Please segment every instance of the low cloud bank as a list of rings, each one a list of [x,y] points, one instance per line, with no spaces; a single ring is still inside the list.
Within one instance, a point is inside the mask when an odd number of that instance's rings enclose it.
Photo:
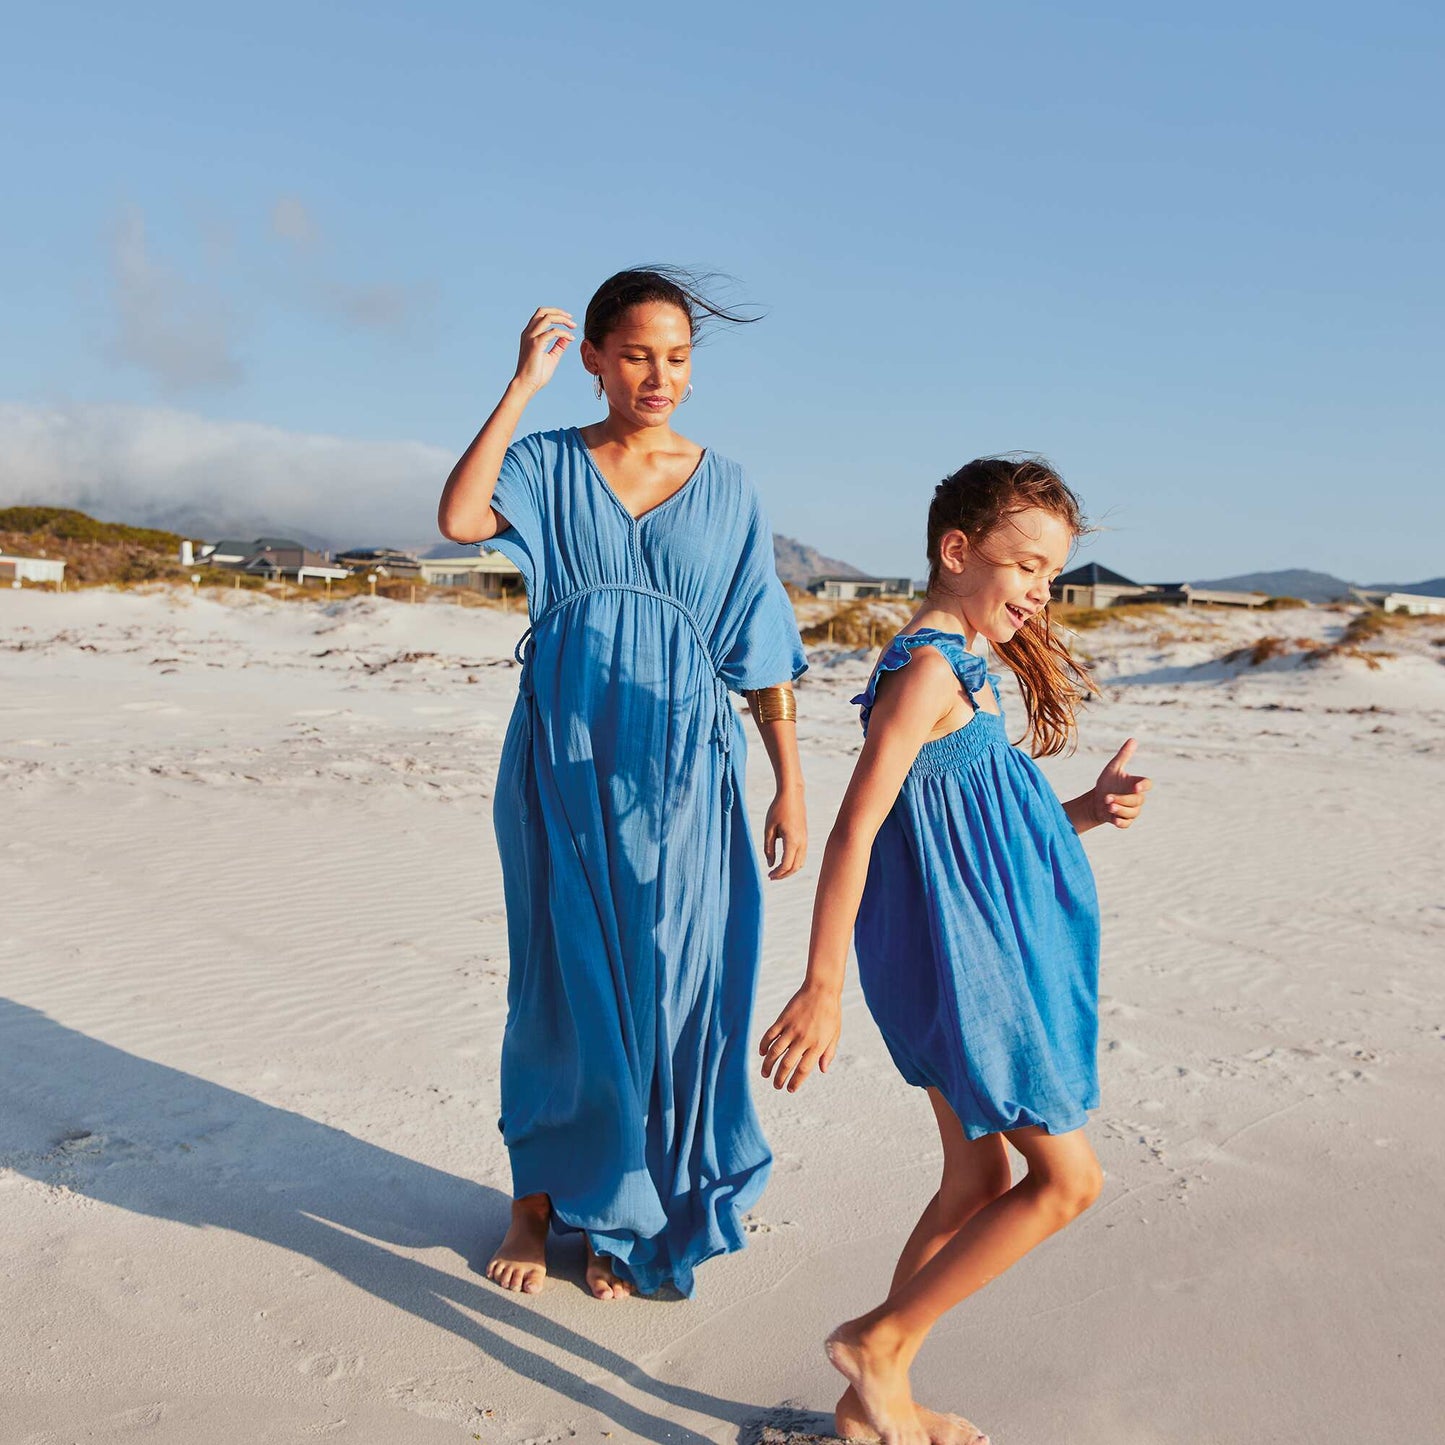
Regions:
[[[289,431],[257,423],[212,420],[178,409],[109,405],[38,406],[0,402],[0,505],[31,503],[76,507],[102,518],[166,528],[202,538],[289,530],[306,540],[346,546],[373,543],[422,544],[440,540],[435,529],[435,502],[454,457],[439,447],[408,441],[373,442]]]

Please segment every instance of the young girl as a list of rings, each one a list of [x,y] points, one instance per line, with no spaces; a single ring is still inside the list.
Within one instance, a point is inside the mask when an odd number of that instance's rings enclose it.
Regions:
[[[572,315],[543,307],[524,329],[516,373],[491,417],[453,470],[440,503],[440,529],[455,540],[486,541],[517,563],[526,582],[531,625],[519,648],[520,692],[503,748],[493,806],[510,938],[508,1017],[501,1049],[501,1124],[513,1172],[512,1224],[486,1271],[501,1287],[535,1293],[543,1284],[549,1226],[586,1233],[590,1292],[614,1300],[670,1282],[690,1294],[697,1264],[745,1242],[741,1217],[762,1192],[771,1159],[749,1097],[747,1033],[760,952],[761,886],[742,801],[743,736],[728,693],[747,692],[778,783],[763,837],[773,879],[799,869],[807,842],[790,684],[806,666],[791,605],[775,571],[772,536],[753,488],[737,464],[677,434],[670,423],[689,395],[694,334],[705,317],[742,320],[707,301],[683,274],[646,270],[615,274],[591,298],[579,354],[608,410],[602,422],[512,439],[525,408],[572,344]]]
[[[1049,590],[1083,527],[1077,498],[1043,461],[984,459],[969,464],[937,486],[928,518],[929,589],[922,606],[882,655],[860,703],[866,740],[824,854],[805,982],[762,1038],[763,1074],[795,1091],[816,1065],[826,1071],[839,1042],[841,988],[852,929],[865,999],[904,1078],[928,1091],[944,1150],[942,1181],[905,1243],[885,1302],[832,1332],[826,1352],[850,1384],[835,1410],[838,1434],[904,1445],[973,1445],[983,1437],[965,1419],[926,1411],[911,1399],[908,1368],[935,1321],[1093,1203],[1103,1176],[1081,1128],[1096,1102],[1098,910],[1091,870],[1076,835],[1101,824],[1129,827],[1151,783],[1127,771],[1135,742],[1127,740],[1089,792],[1061,805],[1034,762],[1007,740],[994,679],[974,647],[989,642],[1018,675],[1036,755],[1055,755],[1071,743],[1075,707],[1092,684],[1050,631]],[[1013,1185],[1005,1141],[1027,1160],[1028,1175]]]

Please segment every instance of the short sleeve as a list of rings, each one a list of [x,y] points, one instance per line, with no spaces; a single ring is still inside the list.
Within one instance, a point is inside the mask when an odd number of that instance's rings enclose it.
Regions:
[[[492,498],[492,507],[506,519],[509,527],[477,546],[499,553],[517,566],[524,580],[529,598],[539,598],[545,583],[545,542],[543,488],[545,476],[540,435],[532,434],[514,441],[506,452]]]
[[[742,551],[723,616],[722,659],[718,671],[728,688],[738,693],[794,681],[808,666],[791,600],[777,574],[771,529],[760,505],[754,496]]]
[[[941,632],[937,629],[925,628],[911,634],[901,634],[893,639],[880,657],[864,691],[851,699],[852,704],[861,707],[860,719],[865,736],[876,699],[878,686],[884,674],[905,668],[917,647],[933,646],[947,661],[970,695],[977,693],[987,684],[992,684],[997,697],[997,676],[988,672],[985,658],[969,650],[964,642],[955,635]]]

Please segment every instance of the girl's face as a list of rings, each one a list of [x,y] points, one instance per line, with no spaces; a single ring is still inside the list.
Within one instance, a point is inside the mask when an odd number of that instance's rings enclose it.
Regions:
[[[1054,513],[1036,507],[1008,514],[974,547],[962,531],[946,532],[939,544],[940,582],[960,608],[969,631],[996,643],[1008,642],[1023,624],[1041,612],[1050,599],[1050,585],[1063,569],[1073,545],[1074,536],[1066,522]]]
[[[585,369],[601,378],[611,411],[638,426],[666,425],[687,389],[691,366],[692,338],[689,317],[675,305],[659,302],[631,306],[598,346],[583,341],[581,353]]]

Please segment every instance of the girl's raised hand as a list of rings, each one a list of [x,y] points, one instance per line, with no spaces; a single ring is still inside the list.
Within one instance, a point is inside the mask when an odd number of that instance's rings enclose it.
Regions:
[[[1144,806],[1145,796],[1153,785],[1148,777],[1132,774],[1129,766],[1136,748],[1136,741],[1129,737],[1102,771],[1090,795],[1095,821],[1100,824],[1109,824],[1122,829],[1130,826]]]
[[[825,1073],[836,1052],[841,1030],[841,1010],[837,990],[805,984],[792,998],[774,1023],[763,1035],[758,1051],[764,1056],[762,1070],[763,1078],[774,1077],[774,1088],[795,1092],[816,1066]]]
[[[559,308],[542,307],[535,312],[522,333],[516,379],[538,391],[550,381],[562,356],[572,343],[575,322],[571,314]]]

